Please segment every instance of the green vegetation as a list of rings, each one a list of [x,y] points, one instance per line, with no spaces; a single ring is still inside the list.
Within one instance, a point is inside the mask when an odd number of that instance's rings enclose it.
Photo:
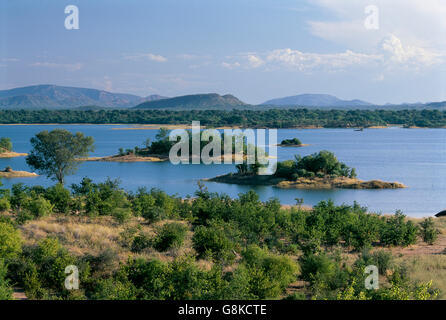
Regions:
[[[286,139],[281,142],[280,145],[285,146],[291,145],[295,145],[299,146],[303,144],[302,143],[298,138],[294,138],[292,139]]]
[[[437,239],[440,232],[439,231],[435,226],[435,224],[432,218],[428,218],[421,222],[420,225],[421,229],[420,230],[420,234],[424,242],[429,243],[427,244],[433,245]]]
[[[295,160],[288,160],[277,163],[277,169],[271,179],[280,178],[290,181],[296,180],[301,177],[312,178],[316,177],[323,178],[328,177],[332,178],[341,177],[356,178],[356,170],[339,161],[333,153],[325,150],[324,150],[317,153],[303,157],[299,156],[301,155],[295,156]],[[248,165],[245,160],[245,162],[236,166],[237,172],[240,175],[256,175],[258,172],[259,165],[257,164]]]
[[[418,234],[422,235],[433,226],[425,223],[419,227],[399,212],[393,216],[383,216],[369,212],[358,204],[336,206],[330,201],[322,201],[311,210],[295,207],[284,209],[276,198],[262,203],[257,194],[251,191],[232,199],[225,195],[210,193],[201,185],[194,198],[182,199],[155,189],[129,193],[121,189],[117,180],[96,183],[85,177],[80,184],[72,185],[71,192],[59,184],[49,188],[14,185],[11,190],[2,190],[3,205],[0,218],[0,298],[11,298],[11,286],[24,288],[28,298],[39,299],[310,299],[435,299],[438,293],[431,281],[415,282],[408,277],[407,269],[390,254],[387,248],[402,248],[416,243]],[[378,265],[381,276],[380,290],[366,290],[364,286],[364,267],[370,264]],[[64,288],[65,268],[69,265],[77,265],[80,273],[80,290],[70,291]],[[303,281],[302,289],[294,290],[296,281]]]
[[[386,182],[378,180],[363,181],[356,178],[356,170],[339,161],[332,152],[324,151],[303,157],[297,155],[294,160],[289,160],[277,163],[277,167],[275,173],[271,175],[259,175],[259,170],[262,166],[257,163],[249,165],[245,162],[236,166],[237,172],[215,177],[206,180],[216,182],[233,184],[256,185],[272,185],[279,188],[292,189],[332,189],[337,188],[360,189],[392,189],[405,188],[406,186],[397,182]]]
[[[144,148],[137,147],[125,150],[122,148],[119,149],[119,156],[134,155],[139,157],[160,156],[168,156],[171,149],[178,141],[169,141],[169,130],[161,127],[155,138],[155,141],[151,141],[148,137],[144,142]],[[189,156],[192,156],[193,146],[193,140],[199,141],[200,147],[199,151],[202,152],[205,147],[212,143],[213,137],[209,138],[207,142],[204,138],[204,131],[200,131],[200,136],[194,136],[191,130],[187,130],[188,134]],[[249,148],[253,149],[257,157],[258,148],[254,145],[248,143],[247,138],[240,135],[241,136],[232,136],[232,154],[236,154],[236,143],[243,141],[243,148],[240,152],[247,156]],[[221,143],[220,144],[220,154],[224,156],[225,144],[226,139],[231,139],[230,137],[226,137],[224,133],[220,133],[219,135]],[[212,149],[210,156],[214,154]]]
[[[46,131],[41,132],[31,139],[32,151],[26,159],[27,164],[39,172],[54,180],[57,180],[60,184],[64,184],[64,177],[69,174],[73,174],[77,169],[79,162],[77,158],[88,156],[88,153],[94,150],[92,137],[86,137],[81,133],[72,134],[66,130],[57,129],[50,132]]]
[[[0,110],[0,122],[5,124],[22,123],[83,123],[106,124],[189,124],[198,118],[203,126],[236,126],[254,128],[259,127],[282,128],[314,126],[318,127],[347,128],[378,126],[383,126],[391,124],[404,126],[433,127],[446,127],[446,111],[430,110],[314,110],[304,109],[275,109],[259,111],[249,110],[234,110],[230,111],[216,110],[182,111],[160,110],[112,110],[86,111],[64,110],[53,111],[47,110],[26,110],[12,111]]]
[[[2,137],[0,139],[0,153],[8,152],[12,151],[13,147],[12,143],[10,138]]]
[[[301,177],[305,177],[309,178],[318,177],[322,178],[328,176],[332,178],[339,177],[343,177],[356,178],[356,172],[354,168],[350,168],[345,164],[339,161],[333,153],[325,150],[324,150],[317,153],[303,157],[299,156],[296,156],[294,161],[290,160],[282,162],[278,162],[275,176],[287,179],[288,180],[295,180]]]
[[[154,248],[161,252],[163,252],[173,248],[178,248],[182,246],[187,232],[187,228],[183,225],[178,223],[168,223],[163,226],[158,232],[156,237],[154,240]]]

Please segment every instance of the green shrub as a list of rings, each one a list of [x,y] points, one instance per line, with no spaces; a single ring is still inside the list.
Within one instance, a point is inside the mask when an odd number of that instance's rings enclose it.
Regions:
[[[194,248],[197,252],[199,257],[208,257],[216,261],[229,262],[234,260],[235,256],[234,252],[236,244],[231,240],[227,234],[229,231],[225,229],[225,223],[213,221],[209,227],[201,226],[197,227],[194,231],[194,234],[192,239]]]
[[[297,172],[296,171],[295,162],[292,160],[286,160],[288,161],[279,162],[277,163],[277,167],[276,171],[275,176],[284,178],[289,179],[290,179],[293,174]]]
[[[131,218],[132,214],[132,212],[130,208],[115,208],[112,212],[111,216],[112,215],[118,223],[123,223],[127,221]]]
[[[173,248],[177,248],[181,247],[184,241],[188,228],[182,224],[178,223],[170,223],[166,224],[158,230],[157,235],[154,240],[154,247],[159,251],[163,252]]]
[[[145,210],[142,212],[142,216],[150,223],[154,223],[162,220],[166,218],[167,216],[165,209],[158,207],[152,207]]]
[[[242,264],[239,268],[243,271],[245,269],[249,279],[249,292],[257,299],[277,298],[281,295],[289,284],[297,279],[297,275],[299,274],[299,268],[297,264],[287,256],[273,254],[264,249],[259,248],[258,246],[252,245],[242,252],[243,259]]]
[[[383,218],[385,219],[385,223],[381,230],[380,240],[383,245],[392,246],[407,246],[415,243],[417,238],[418,230],[411,220],[406,222],[406,217],[401,211],[397,211],[394,215],[388,218]]]
[[[26,207],[26,208],[34,217],[38,218],[50,215],[52,213],[54,206],[49,201],[44,198],[40,196],[39,196],[35,198],[34,198],[27,202]]]
[[[428,218],[423,220],[420,224],[420,234],[424,242],[428,243],[429,245],[433,245],[437,239],[439,234],[439,230],[435,228],[435,224],[433,219],[432,218]]]
[[[0,153],[4,151],[4,150],[8,151],[12,151],[13,147],[12,143],[10,138],[2,137],[0,139]]]
[[[0,301],[5,300],[12,300],[12,296],[13,290],[9,283],[8,279],[6,279],[7,274],[8,272],[8,268],[4,260],[0,258]]]
[[[101,279],[95,283],[95,289],[93,294],[91,298],[94,300],[135,300],[136,298],[137,291],[133,284],[129,282],[125,281],[121,281],[111,278]]]
[[[67,275],[65,273],[65,268],[70,265],[76,265],[75,260],[68,252],[65,248],[62,247],[56,238],[46,238],[39,241],[36,247],[32,248],[31,255],[32,259],[37,265],[38,276],[43,286],[49,288],[57,290],[59,292],[65,291],[64,282]]]
[[[1,198],[0,199],[0,212],[2,212],[7,211],[11,209],[11,206],[9,200],[5,197]]]
[[[131,248],[134,239],[138,234],[141,230],[141,226],[139,225],[135,225],[137,226],[129,226],[125,227],[123,231],[119,234],[119,241],[122,246],[127,248]]]
[[[143,233],[142,233],[134,237],[131,247],[131,251],[135,253],[139,253],[141,252],[152,245],[152,242],[150,237]]]
[[[123,268],[122,270],[126,277],[139,291],[138,298],[149,300],[159,300],[167,298],[171,289],[168,288],[168,277],[169,269],[167,265],[160,261],[155,259],[153,260],[147,261],[143,259],[132,259]]]
[[[29,210],[25,209],[23,209],[18,212],[16,216],[16,220],[15,220],[17,224],[21,225],[27,222],[28,221],[35,219],[35,217]]]
[[[137,194],[132,203],[134,214],[137,216],[142,216],[148,220],[152,220],[151,219],[149,212],[151,211],[155,204],[155,198],[148,194],[147,193],[145,189],[139,189]]]
[[[14,228],[11,224],[2,222],[0,225],[0,259],[6,259],[13,258],[17,256],[21,253],[22,249],[22,240],[21,236],[20,231]]]
[[[54,206],[55,211],[59,213],[69,213],[70,209],[70,206],[72,202],[72,199],[70,191],[64,188],[65,187],[61,184],[56,184],[56,185],[47,189],[45,193],[45,198],[49,200]]]

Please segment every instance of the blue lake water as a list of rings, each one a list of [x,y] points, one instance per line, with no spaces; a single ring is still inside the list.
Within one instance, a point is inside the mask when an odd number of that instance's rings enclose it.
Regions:
[[[349,129],[278,129],[278,140],[297,137],[304,143],[311,145],[303,148],[278,148],[278,160],[293,159],[295,154],[305,155],[324,150],[329,150],[335,153],[339,160],[356,169],[359,178],[364,180],[377,179],[404,183],[409,188],[394,190],[349,190],[345,189],[327,190],[284,190],[266,186],[241,186],[206,182],[209,191],[224,193],[234,197],[251,189],[255,190],[263,201],[276,196],[285,204],[295,204],[295,198],[304,198],[305,205],[313,205],[322,200],[332,199],[337,204],[351,204],[355,201],[375,212],[392,213],[399,209],[409,216],[419,217],[432,215],[446,208],[446,129],[416,129],[389,128],[385,129],[369,129],[359,132]],[[212,177],[230,172],[235,170],[233,165],[186,165],[176,166],[169,163],[150,163],[146,162],[134,163],[86,162],[81,165],[76,175],[67,177],[67,185],[80,182],[83,177],[88,177],[96,181],[104,181],[107,177],[120,179],[123,188],[134,191],[143,186],[150,188],[157,187],[171,194],[182,196],[193,195],[200,179]],[[40,131],[62,128],[94,137],[96,149],[92,156],[105,156],[115,154],[120,147],[129,148],[142,144],[146,138],[154,139],[157,130],[115,130],[121,128],[127,128],[132,126],[118,125],[0,125],[0,137],[11,137],[16,152],[30,152],[30,138]],[[55,183],[43,176],[33,178],[2,179],[3,186],[8,187],[15,183],[22,182],[28,185],[39,185],[48,186]],[[24,157],[9,159],[0,159],[0,169],[9,166],[16,170],[32,171],[27,165]]]

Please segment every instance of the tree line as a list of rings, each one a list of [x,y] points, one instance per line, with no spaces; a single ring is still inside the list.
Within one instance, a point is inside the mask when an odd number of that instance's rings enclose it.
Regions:
[[[183,111],[161,110],[101,110],[97,111],[89,110],[85,111],[75,110],[0,110],[0,123],[8,124],[21,123],[82,123],[105,124],[189,124],[193,121],[200,120],[202,125],[209,126],[235,126],[255,128],[259,127],[286,128],[304,126],[310,126],[340,128],[382,126],[392,124],[405,126],[432,127],[446,127],[446,111],[432,110],[314,110],[302,108],[303,109],[276,109],[256,111],[252,110],[234,110],[230,111],[218,110],[199,110]]]

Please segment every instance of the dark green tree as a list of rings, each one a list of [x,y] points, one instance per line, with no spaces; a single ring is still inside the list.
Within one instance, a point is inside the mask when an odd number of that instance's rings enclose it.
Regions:
[[[32,151],[26,159],[27,164],[42,174],[44,174],[48,177],[58,181],[59,183],[64,184],[64,176],[75,173],[80,163],[79,158],[88,156],[88,153],[94,150],[93,141],[93,137],[87,137],[80,133],[73,134],[66,130],[57,129],[50,132],[46,131],[41,132],[31,139]]]
[[[1,138],[0,139],[0,153],[7,151],[12,151],[12,143],[10,138],[3,137]]]

